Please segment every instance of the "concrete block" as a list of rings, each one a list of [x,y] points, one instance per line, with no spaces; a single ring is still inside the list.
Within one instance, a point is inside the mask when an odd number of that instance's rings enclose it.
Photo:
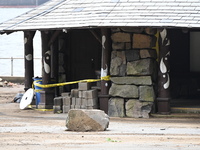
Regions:
[[[75,109],[80,109],[81,107],[81,105],[75,105]]]
[[[83,92],[81,91],[79,91],[79,98],[82,98],[83,96]]]
[[[70,109],[70,106],[67,106],[63,105],[62,107],[63,113],[68,113]]]
[[[81,105],[80,108],[83,109],[87,109],[86,105]]]
[[[91,83],[85,82],[79,82],[78,85],[78,90],[81,90],[82,91],[91,89]]]
[[[54,98],[54,106],[60,106],[64,104],[62,102],[63,98],[63,97],[58,97]]]
[[[83,98],[82,99],[82,104],[80,105],[87,106],[87,99]]]
[[[74,97],[72,97],[71,105],[76,105],[76,98]]]
[[[75,109],[75,105],[71,105],[70,108],[71,109]]]
[[[69,92],[65,92],[60,94],[62,95],[60,96],[65,97],[70,96],[70,93]]]
[[[76,105],[81,105],[82,103],[82,99],[80,98],[76,98]]]
[[[86,99],[90,99],[97,98],[98,97],[98,93],[97,89],[91,89],[93,90],[89,90],[85,91],[85,97]]]
[[[68,96],[67,97],[63,97],[63,105],[70,106],[72,102],[72,98]]]
[[[94,106],[98,105],[98,98],[95,98],[91,99],[87,99],[87,106]]]
[[[87,106],[87,109],[97,109],[99,107],[95,106]]]
[[[62,111],[62,106],[53,106],[53,112],[56,113],[61,113]]]
[[[77,89],[72,89],[71,92],[71,97],[75,97],[78,98],[79,96],[79,90]]]

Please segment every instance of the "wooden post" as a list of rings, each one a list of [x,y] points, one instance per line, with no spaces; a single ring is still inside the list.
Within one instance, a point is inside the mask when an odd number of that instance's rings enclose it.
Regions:
[[[51,53],[49,44],[48,44],[50,40],[51,35],[49,31],[41,31],[42,45],[42,84],[50,84],[51,82]],[[47,109],[49,108],[53,108],[53,100],[55,96],[54,92],[54,88],[44,88],[43,91],[40,92],[40,102],[38,106],[38,108],[44,109],[43,108]]]
[[[105,77],[105,76],[109,75],[110,63],[111,46],[111,34],[109,29],[103,28],[101,29],[102,37],[102,52],[101,69],[101,77]],[[101,95],[99,95],[100,99],[100,109],[105,111],[105,113],[108,113],[108,105],[109,95],[110,81],[101,80]]]
[[[50,41],[51,56],[52,56],[51,59],[52,57],[51,62],[51,67],[52,69],[51,74],[51,78],[54,79],[55,84],[56,83],[58,83],[59,72],[58,55],[59,57],[58,53],[59,54],[58,46],[59,48],[58,43],[58,37],[61,32],[59,31],[55,31],[52,37],[54,37],[54,40],[50,40],[51,42]],[[59,96],[59,87],[56,87],[55,90],[55,95],[58,96]]]
[[[24,55],[25,71],[25,91],[29,89],[30,88],[32,88],[33,79],[32,79],[34,76],[34,68],[33,51],[33,40],[35,33],[35,31],[24,31]]]
[[[169,114],[170,112],[170,78],[169,74],[170,68],[169,60],[170,54],[170,41],[169,36],[166,29],[162,29],[164,30],[160,31],[159,38],[159,62],[158,79],[158,96],[157,101],[158,113],[165,114]]]

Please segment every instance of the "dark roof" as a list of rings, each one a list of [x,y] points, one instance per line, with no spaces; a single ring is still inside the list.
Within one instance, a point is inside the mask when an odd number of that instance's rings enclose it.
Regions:
[[[172,27],[195,28],[200,28],[200,0],[51,0],[43,5],[36,8],[20,16],[0,24],[0,31],[5,31],[32,30],[59,29],[80,28],[113,27],[119,27],[123,26],[132,27]]]

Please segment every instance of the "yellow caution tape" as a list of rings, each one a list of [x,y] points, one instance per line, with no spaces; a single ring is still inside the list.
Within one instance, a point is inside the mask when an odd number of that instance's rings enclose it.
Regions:
[[[50,88],[54,87],[67,85],[71,84],[75,84],[81,82],[97,82],[101,80],[109,81],[110,80],[110,76],[104,76],[106,77],[101,77],[101,79],[88,79],[76,81],[66,82],[62,83],[48,84],[44,85],[36,82],[42,81],[43,80],[38,80],[33,82],[33,85],[43,88]],[[38,89],[34,90],[37,92],[42,91],[40,90],[36,90]],[[34,86],[33,87],[34,89]]]
[[[28,108],[31,109],[39,111],[53,111],[53,109],[40,109],[34,108],[30,105],[29,104]]]

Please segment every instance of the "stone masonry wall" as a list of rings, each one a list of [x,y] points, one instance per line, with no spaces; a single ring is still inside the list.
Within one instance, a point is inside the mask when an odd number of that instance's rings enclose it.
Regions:
[[[152,48],[156,46],[156,37],[155,35],[157,31],[156,29],[148,28],[117,28],[112,29],[112,33],[111,37],[112,41],[111,65],[110,70],[112,85],[109,91],[111,97],[109,101],[109,106],[108,115],[112,117],[125,117],[144,118],[148,118],[154,102],[155,97],[154,84],[156,79],[157,69],[157,61],[156,63],[157,55],[156,50]]]

